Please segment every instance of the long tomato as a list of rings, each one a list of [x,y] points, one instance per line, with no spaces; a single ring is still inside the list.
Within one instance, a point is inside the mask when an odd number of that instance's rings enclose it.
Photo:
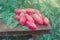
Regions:
[[[43,23],[47,25],[49,24],[49,19],[46,17],[43,18]]]
[[[17,16],[16,14],[15,19],[19,21],[20,20],[20,16],[18,14]]]
[[[42,18],[42,15],[39,10],[34,9],[34,12],[32,13],[36,14]]]
[[[33,9],[31,8],[26,8],[25,11],[25,13],[29,14],[29,15],[33,13]]]
[[[20,24],[22,25],[26,24],[26,20],[25,15],[26,14],[22,13],[20,15]]]
[[[36,24],[32,22],[28,21],[27,20],[26,24],[28,27],[28,28],[32,30],[36,30],[37,28]]]
[[[21,8],[16,8],[14,11],[16,15],[20,15],[21,11]]]
[[[29,21],[34,22],[33,18],[29,15],[27,14],[25,14],[25,16],[28,22]]]
[[[32,16],[35,22],[35,23],[39,24],[43,24],[43,21],[41,17],[40,17],[36,14],[35,14]]]

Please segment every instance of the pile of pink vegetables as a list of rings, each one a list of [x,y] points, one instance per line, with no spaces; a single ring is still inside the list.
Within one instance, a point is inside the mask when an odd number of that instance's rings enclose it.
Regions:
[[[19,8],[16,8],[14,11],[16,15],[15,14],[15,19],[20,22],[21,25],[27,25],[28,28],[32,30],[36,30],[37,28],[36,24],[41,25],[48,25],[49,23],[49,19],[40,13],[40,11],[36,9],[28,8],[23,9]]]

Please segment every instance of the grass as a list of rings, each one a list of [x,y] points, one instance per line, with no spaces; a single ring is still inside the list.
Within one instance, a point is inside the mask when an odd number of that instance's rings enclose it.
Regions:
[[[16,14],[14,14],[14,10],[15,8],[27,8],[27,7],[30,7],[30,8],[35,8],[35,9],[38,9],[41,13],[50,19],[50,23],[52,27],[52,33],[51,34],[43,34],[43,35],[39,35],[39,40],[59,40],[60,39],[60,0],[38,0],[37,2],[36,0],[0,0],[0,13],[2,16],[0,16],[0,18],[3,18],[6,22],[7,25],[10,25],[12,23],[12,25],[16,27],[19,23],[12,17]],[[14,25],[15,23],[16,25]],[[13,22],[13,23],[12,23]]]

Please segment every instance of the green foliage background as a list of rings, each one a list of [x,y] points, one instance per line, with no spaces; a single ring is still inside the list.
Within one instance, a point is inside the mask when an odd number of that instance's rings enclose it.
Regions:
[[[14,19],[15,14],[14,13],[14,9],[17,8],[29,8],[27,7],[31,8],[34,8],[39,10],[42,14],[46,16],[50,19],[50,23],[52,27],[52,33],[51,34],[47,34],[39,35],[39,40],[60,40],[60,0],[0,0],[0,18],[3,18],[6,22],[7,27],[8,26],[12,24],[13,28],[17,26],[18,24],[19,26],[19,22]],[[27,26],[22,27],[26,29],[29,29],[25,27]]]

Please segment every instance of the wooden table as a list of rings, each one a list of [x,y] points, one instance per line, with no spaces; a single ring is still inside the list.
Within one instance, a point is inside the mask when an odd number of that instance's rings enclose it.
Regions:
[[[49,24],[48,26],[44,25],[37,25],[38,28],[35,30],[34,31],[30,30],[21,29],[20,27],[14,28],[11,27],[13,26],[6,27],[4,20],[0,19],[0,36],[7,36],[5,35],[11,36],[15,36],[28,35],[32,35],[32,36],[34,40],[38,40],[38,34],[46,34],[51,33],[51,26]]]

